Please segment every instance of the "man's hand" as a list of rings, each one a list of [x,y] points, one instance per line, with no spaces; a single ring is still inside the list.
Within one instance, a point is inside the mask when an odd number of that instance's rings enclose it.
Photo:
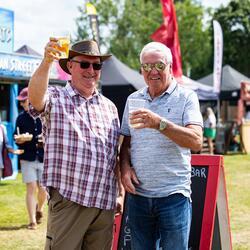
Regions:
[[[44,55],[44,61],[48,63],[52,63],[55,60],[59,60],[60,58],[61,53],[59,49],[58,49],[60,46],[57,38],[50,38],[50,40],[47,44],[45,48]]]
[[[139,182],[136,175],[134,168],[133,168],[129,166],[121,169],[121,177],[122,183],[126,191],[133,194],[136,194],[135,188],[134,184],[138,184],[139,186]]]
[[[135,128],[137,129],[146,128],[158,129],[161,119],[161,117],[157,114],[147,109],[141,109],[139,110],[133,111],[130,115],[130,124],[136,124]]]
[[[10,148],[9,147],[8,152],[16,155],[20,155],[24,153],[24,150],[20,149],[14,149]]]
[[[15,142],[18,144],[22,144],[26,142],[31,141],[33,137],[33,135],[28,133],[23,133],[25,134],[14,135]]]
[[[124,195],[119,195],[116,199],[116,216],[117,214],[121,214],[123,213],[124,203]]]

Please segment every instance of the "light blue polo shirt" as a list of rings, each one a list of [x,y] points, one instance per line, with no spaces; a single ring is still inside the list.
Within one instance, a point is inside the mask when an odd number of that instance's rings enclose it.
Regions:
[[[139,185],[136,185],[136,192],[140,195],[147,197],[165,197],[175,193],[181,193],[189,198],[191,193],[190,187],[191,181],[191,154],[190,149],[179,146],[167,137],[155,129],[134,129],[129,126],[128,100],[127,100],[122,120],[121,133],[126,136],[131,136],[131,163],[135,170],[140,183]],[[148,86],[131,94],[127,99],[142,99],[146,100],[145,108],[148,109],[174,123],[181,126],[192,124],[203,126],[203,122],[198,99],[196,93],[177,84],[174,80],[167,90],[160,96],[152,100],[148,92]]]

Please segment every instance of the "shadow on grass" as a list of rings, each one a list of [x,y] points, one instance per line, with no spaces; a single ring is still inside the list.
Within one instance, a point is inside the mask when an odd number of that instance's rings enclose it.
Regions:
[[[28,225],[21,225],[19,226],[12,226],[0,227],[0,231],[9,231],[20,230],[28,227],[26,226]]]
[[[0,186],[7,186],[12,185],[12,183],[2,182],[0,180]]]

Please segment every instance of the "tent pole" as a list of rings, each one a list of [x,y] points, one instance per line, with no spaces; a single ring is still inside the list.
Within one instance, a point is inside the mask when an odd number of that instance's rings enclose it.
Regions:
[[[217,103],[217,123],[221,123],[221,118],[220,105],[220,99],[218,96]]]

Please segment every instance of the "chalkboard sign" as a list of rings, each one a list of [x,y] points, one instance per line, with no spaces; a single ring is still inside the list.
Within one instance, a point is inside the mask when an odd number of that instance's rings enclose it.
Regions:
[[[208,166],[192,166],[191,179],[191,186],[192,194],[191,192],[192,204],[192,220],[190,233],[189,242],[189,248],[194,249],[199,249],[200,240],[203,214],[205,201],[205,196],[207,187],[207,183],[208,173],[209,169]]]
[[[192,192],[191,196],[192,200],[192,221],[189,242],[189,250],[222,249],[232,249],[227,202],[223,164],[223,160],[222,156],[198,155],[192,155],[192,167],[191,178],[192,182],[191,186]],[[113,250],[130,250],[131,248],[130,242],[131,240],[130,230],[128,224],[129,216],[128,218],[126,203],[126,198],[125,201],[124,212],[122,216],[116,217],[115,222],[116,228],[114,234],[114,239]]]

